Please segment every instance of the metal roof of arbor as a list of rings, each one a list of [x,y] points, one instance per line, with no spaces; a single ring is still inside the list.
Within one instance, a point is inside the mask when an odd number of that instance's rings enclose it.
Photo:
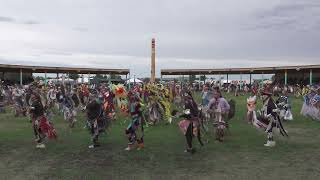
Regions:
[[[86,68],[66,67],[61,67],[41,66],[34,66],[20,65],[0,64],[0,72],[20,72],[21,69],[25,74],[25,72],[34,73],[68,73],[87,74],[111,74],[126,75],[130,73],[130,69],[115,69],[95,68]]]
[[[260,73],[268,74],[272,74],[280,72],[285,72],[283,71],[287,70],[287,72],[293,72],[304,71],[312,69],[314,71],[320,72],[320,65],[300,65],[298,66],[288,66],[268,67],[262,67],[242,68],[228,68],[208,69],[162,69],[161,71],[161,75],[200,75],[221,74],[262,74]]]

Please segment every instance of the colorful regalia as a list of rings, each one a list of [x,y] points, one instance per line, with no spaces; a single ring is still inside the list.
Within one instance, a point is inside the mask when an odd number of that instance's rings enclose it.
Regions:
[[[108,118],[103,109],[103,104],[102,97],[95,99],[88,103],[88,104],[86,108],[87,120],[87,126],[91,135],[92,145],[89,146],[89,148],[93,148],[98,147],[100,146],[99,137],[101,133],[105,132],[106,129],[109,123]]]
[[[79,93],[79,97],[81,104],[83,108],[84,110],[86,106],[89,102],[89,100],[90,92],[88,86],[86,84],[82,84],[80,87]]]
[[[261,128],[267,133],[267,143],[263,145],[267,147],[272,147],[276,145],[276,142],[274,141],[273,134],[275,128],[278,128],[280,133],[284,136],[288,136],[286,131],[283,126],[281,119],[279,117],[280,110],[278,109],[276,104],[272,98],[272,93],[269,92],[271,91],[266,91],[262,93],[263,97],[263,107],[260,114],[257,118],[253,118],[257,120],[254,124],[256,127]]]
[[[230,106],[227,100],[223,98],[220,92],[221,91],[215,91],[213,94],[214,97],[211,99],[208,105],[209,109],[213,111],[213,115],[215,118],[214,122],[215,128],[215,132],[216,140],[222,142],[224,139],[224,133],[225,129],[229,127],[228,123],[229,117]]]
[[[47,105],[49,108],[53,108],[55,104],[57,97],[57,91],[53,88],[55,87],[50,87],[50,89],[47,94]]]
[[[320,120],[320,95],[317,94],[317,90],[313,88],[311,88],[310,92],[306,95],[304,97],[304,102],[301,110],[301,114],[305,116],[310,117],[315,120]]]
[[[0,91],[1,89],[0,96],[0,113],[4,113],[5,111],[5,103],[4,101],[5,99],[4,95],[1,88]]]
[[[256,107],[256,100],[257,100],[256,96],[249,96],[251,97],[247,98],[247,122],[255,127],[259,129],[263,129],[265,131],[268,125],[268,121],[263,121],[263,119],[258,120],[257,118]]]
[[[170,112],[171,106],[171,104],[169,98],[169,93],[168,89],[165,89],[163,92],[161,97],[160,98],[160,102],[164,108],[164,116],[165,120],[169,122],[170,123],[172,122],[171,111]]]
[[[193,99],[190,92],[186,93],[185,94],[185,103],[184,108],[185,106],[184,114],[179,117],[181,117],[185,118],[178,123],[180,129],[185,136],[187,144],[187,147],[185,151],[186,152],[194,153],[196,151],[193,147],[192,141],[193,137],[197,137],[198,140],[201,146],[203,146],[203,142],[201,141],[201,137],[199,120],[198,116],[199,116],[198,106],[194,100]]]
[[[208,105],[210,100],[209,95],[209,91],[208,86],[204,86],[204,89],[201,94],[202,100],[201,105],[206,106]]]
[[[177,107],[181,107],[183,105],[181,92],[181,88],[178,84],[177,86],[176,84],[174,94],[174,98],[173,102]]]
[[[55,108],[57,97],[57,92],[53,86],[50,86],[50,88],[48,92],[47,93],[46,99],[47,99],[45,106],[46,115],[49,121],[51,121],[52,118],[54,113],[53,110]]]
[[[106,115],[110,118],[115,119],[115,114],[114,97],[115,96],[114,93],[108,88],[104,88],[102,89],[101,89],[100,93],[103,97],[104,101],[103,102],[103,108]]]
[[[249,96],[251,97],[247,98],[247,122],[250,124],[254,124],[252,123],[256,122],[256,110],[255,112],[256,106],[256,96]]]
[[[12,95],[13,93],[14,103],[15,101],[14,106],[14,110],[15,114],[14,114],[16,117],[20,115],[26,116],[26,111],[27,111],[25,106],[24,99],[24,94],[23,89],[21,89],[18,87],[14,89]]]
[[[36,143],[37,143],[36,147],[39,148],[45,148],[44,139],[47,138],[51,139],[55,139],[57,138],[57,134],[54,128],[52,123],[48,121],[47,117],[44,114],[44,109],[42,103],[41,103],[39,95],[33,94],[31,96],[31,102],[30,113],[32,120],[32,124],[34,132],[35,138]]]
[[[75,117],[76,117],[75,105],[73,100],[72,98],[72,94],[68,94],[64,96],[62,104],[63,104],[63,114],[65,121],[67,121],[69,123],[69,127],[72,128],[73,128],[76,121]]]
[[[279,115],[280,120],[285,120],[289,121],[293,120],[293,116],[291,110],[291,106],[289,102],[289,100],[287,96],[280,96],[277,100],[276,102],[277,106],[278,109],[280,110]]]
[[[128,151],[136,148],[139,150],[143,148],[144,148],[144,131],[142,115],[142,109],[141,109],[143,105],[141,104],[140,100],[136,94],[132,94],[130,97],[129,111],[131,116],[131,121],[127,128],[126,127],[125,133],[128,138],[128,145],[126,149],[124,149]]]
[[[148,98],[149,99],[148,106],[148,119],[149,123],[155,125],[155,124],[160,122],[163,118],[163,106],[159,103],[158,96],[155,96],[153,95]]]
[[[116,103],[119,109],[123,112],[127,112],[128,110],[128,106],[127,93],[125,87],[121,84],[117,84],[119,85],[113,85],[112,88],[113,92],[115,95]]]

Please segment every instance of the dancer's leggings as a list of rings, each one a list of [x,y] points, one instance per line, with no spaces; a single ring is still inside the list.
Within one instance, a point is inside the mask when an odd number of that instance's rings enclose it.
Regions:
[[[91,139],[94,145],[100,144],[99,143],[99,129],[98,124],[99,123],[95,122],[91,124],[91,138],[93,139]]]
[[[193,123],[190,123],[187,129],[187,130],[186,134],[185,134],[188,147],[190,150],[192,147],[193,131]],[[197,134],[197,138],[201,146],[203,146],[204,145],[201,139],[200,129],[198,129]]]
[[[192,147],[192,143],[193,133],[193,123],[190,123],[187,129],[186,136],[185,134],[187,143],[189,149],[193,148]]]
[[[33,125],[33,129],[35,137],[37,138],[37,143],[42,143],[44,138],[45,137],[41,134],[40,130],[41,132],[40,128],[39,128],[35,125]]]
[[[268,141],[273,141],[273,132],[272,132],[274,127],[276,127],[276,123],[274,122],[273,121],[270,127],[270,128],[267,129],[267,135]]]

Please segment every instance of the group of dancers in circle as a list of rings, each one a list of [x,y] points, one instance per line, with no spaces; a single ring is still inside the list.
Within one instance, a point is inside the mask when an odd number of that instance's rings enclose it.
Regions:
[[[128,125],[123,131],[128,140],[125,150],[131,150],[135,149],[139,150],[144,148],[144,129],[149,126],[156,125],[162,121],[166,124],[171,124],[176,119],[180,119],[178,126],[185,137],[186,141],[186,147],[185,152],[193,153],[196,151],[192,142],[196,137],[202,147],[205,143],[202,139],[207,135],[214,135],[214,139],[220,142],[225,141],[225,136],[231,126],[229,126],[230,120],[235,116],[236,105],[234,100],[226,100],[223,96],[220,86],[212,86],[205,84],[202,89],[201,98],[201,103],[197,103],[194,97],[196,95],[193,90],[189,86],[172,83],[165,85],[157,84],[135,85],[129,88],[121,84],[117,85],[105,83],[95,84],[81,84],[75,85],[49,84],[46,86],[40,85],[36,82],[23,86],[7,86],[1,83],[0,108],[0,112],[5,112],[5,105],[10,104],[13,106],[15,116],[29,116],[35,136],[36,148],[45,148],[45,139],[57,139],[57,133],[53,125],[56,114],[62,114],[69,128],[73,128],[77,122],[77,117],[80,111],[85,113],[86,119],[85,126],[89,131],[92,143],[88,148],[95,148],[101,146],[99,138],[106,130],[112,122],[117,120],[118,112],[131,119]],[[274,132],[278,132],[284,136],[289,136],[283,125],[283,121],[288,121],[293,120],[289,98],[288,96],[278,96],[277,100],[273,100],[273,87],[271,83],[267,83],[258,90],[254,90],[252,95],[247,100],[247,122],[257,128],[266,132],[267,137],[267,141],[264,145],[268,147],[272,147],[276,145],[274,138]],[[319,90],[311,87],[304,97],[304,102],[301,113],[314,119],[320,120],[320,101]],[[262,100],[262,109],[258,111],[255,110],[258,99]],[[209,137],[206,142],[210,141]]]

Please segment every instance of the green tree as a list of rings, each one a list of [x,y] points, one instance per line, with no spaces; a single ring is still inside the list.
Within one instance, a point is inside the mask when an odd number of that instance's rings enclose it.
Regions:
[[[69,74],[69,78],[75,80],[79,79],[80,78],[79,74],[71,73],[73,74]]]
[[[189,75],[189,81],[192,82],[196,80],[196,75]]]
[[[45,78],[40,76],[37,76],[35,79],[35,80],[40,81],[41,80],[45,80]]]
[[[120,75],[112,74],[111,75],[110,77],[112,78],[110,79],[117,80],[121,79],[121,76]]]
[[[200,80],[203,81],[205,81],[206,77],[207,76],[203,75],[201,77],[200,75]]]
[[[104,78],[103,75],[99,74],[96,74],[95,77],[97,79],[103,79]]]

